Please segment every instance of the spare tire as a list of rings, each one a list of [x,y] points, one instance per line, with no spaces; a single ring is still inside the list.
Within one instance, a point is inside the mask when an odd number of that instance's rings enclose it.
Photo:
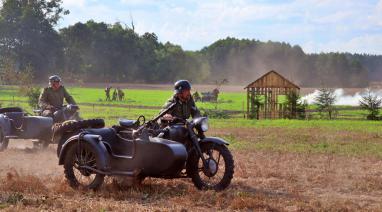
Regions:
[[[54,125],[53,125],[52,129],[53,131],[53,135],[58,134],[64,133],[65,132],[69,132],[76,131],[80,129],[91,128],[103,128],[105,125],[105,123],[103,119],[86,119],[88,120],[84,120],[76,121],[72,120],[66,121],[62,123],[58,123]]]
[[[23,112],[23,110],[19,107],[9,107],[5,108],[0,108],[0,114],[4,113],[17,112]]]
[[[77,121],[73,120],[67,121],[53,125],[52,129],[53,133],[52,142],[58,144],[57,151],[57,155],[59,156],[62,146],[67,139],[76,134],[79,133],[79,130],[89,128],[102,128],[106,125],[103,119],[89,119],[87,120],[83,120]]]

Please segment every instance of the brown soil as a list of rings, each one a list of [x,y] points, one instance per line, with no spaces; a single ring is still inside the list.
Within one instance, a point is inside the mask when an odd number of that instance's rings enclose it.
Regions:
[[[348,211],[371,210],[382,211],[382,161],[372,158],[343,157],[341,156],[303,153],[299,154],[291,153],[241,150],[233,152],[236,165],[234,179],[231,186],[223,192],[205,191],[197,191],[189,179],[166,180],[160,179],[146,179],[143,185],[123,190],[115,188],[112,184],[106,184],[99,192],[72,190],[67,184],[63,176],[63,168],[58,166],[54,146],[46,150],[35,151],[23,148],[30,145],[30,141],[18,141],[10,142],[10,149],[0,153],[0,208],[9,211],[17,211],[26,210],[31,211],[52,210],[75,211],[89,211],[114,210],[121,211],[144,210],[148,211],[159,210],[193,211],[238,210],[273,211]]]

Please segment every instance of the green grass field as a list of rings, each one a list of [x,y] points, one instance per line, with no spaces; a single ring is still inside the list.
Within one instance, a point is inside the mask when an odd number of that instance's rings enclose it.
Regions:
[[[122,101],[105,101],[105,94],[103,88],[82,88],[74,87],[72,88],[67,88],[69,92],[74,98],[78,104],[84,104],[82,103],[93,104],[120,105],[143,106],[160,107],[164,105],[165,101],[171,97],[173,93],[172,91],[156,90],[146,90],[128,89],[124,90],[125,94],[126,100]],[[225,110],[232,110],[241,111],[243,110],[243,106],[246,102],[245,93],[228,92],[226,93],[222,93],[219,97],[219,103],[217,106],[218,109]],[[13,101],[26,101],[27,98],[20,95],[15,87],[0,87],[0,100]],[[209,109],[214,109],[216,105],[215,103],[206,103],[198,102],[198,107]]]
[[[0,208],[10,211],[28,210],[79,210],[91,208],[98,211],[113,210],[145,210],[152,210],[152,206],[163,206],[163,210],[182,210],[190,208],[197,210],[242,210],[265,211],[303,210],[314,211],[356,211],[364,209],[370,211],[381,211],[381,174],[380,167],[382,156],[382,121],[369,121],[365,119],[366,112],[350,106],[340,106],[349,110],[339,110],[338,119],[332,120],[318,119],[318,115],[309,120],[290,120],[286,119],[268,120],[244,120],[242,112],[227,119],[210,119],[210,129],[206,135],[222,137],[230,143],[229,148],[233,152],[235,163],[235,174],[231,186],[223,192],[196,191],[190,180],[182,179],[175,180],[147,179],[141,187],[124,189],[114,188],[112,184],[107,184],[100,191],[88,193],[73,191],[65,182],[61,167],[57,165],[55,146],[51,145],[46,151],[37,151],[33,153],[28,149],[19,149],[19,141],[11,141],[9,149],[1,153],[0,170]],[[86,88],[68,88],[81,107],[80,112],[83,118],[103,118],[108,126],[116,125],[120,118],[136,119],[140,114],[150,118],[158,114],[159,109],[171,95],[172,91],[148,90],[126,90],[127,101],[121,102],[107,102],[99,100],[104,94],[102,89]],[[31,113],[32,109],[27,103],[25,97],[19,96],[15,88],[0,87],[0,103],[2,107],[19,106]],[[218,109],[242,111],[243,93],[222,93],[224,102],[218,105]],[[215,108],[214,104],[204,103],[197,103],[199,108]],[[169,209],[168,205],[180,206],[182,207]],[[11,201],[17,196],[21,201]],[[28,140],[20,142],[28,143]]]
[[[233,118],[225,119],[210,119],[211,135],[221,136],[232,142],[232,147],[236,149],[264,149],[273,151],[327,153],[351,155],[369,155],[382,158],[382,122],[362,120],[367,113],[361,110],[349,110],[343,111],[339,114],[340,120],[322,120],[318,119],[308,120],[289,120],[285,119],[271,120],[252,120],[244,119],[242,113]],[[111,126],[117,124],[119,119],[123,118],[130,119],[135,119],[140,115],[144,115],[148,120],[158,114],[159,109],[152,109],[140,108],[137,106],[142,106],[161,107],[168,98],[172,95],[172,91],[150,90],[126,90],[127,101],[106,102],[101,100],[104,94],[103,89],[87,88],[69,88],[69,91],[80,105],[80,112],[82,117],[86,119],[91,118],[101,118],[105,120],[107,126]],[[32,109],[26,102],[26,98],[19,95],[16,88],[7,87],[0,90],[0,101],[2,107],[11,106],[19,106],[31,113]],[[228,102],[219,103],[218,108],[221,109],[241,111],[244,97],[244,93],[222,93],[221,99]],[[197,103],[199,108],[214,108],[215,105],[211,103]],[[360,120],[348,120],[346,117],[353,117],[357,116]],[[259,137],[257,133],[263,133],[267,132]]]

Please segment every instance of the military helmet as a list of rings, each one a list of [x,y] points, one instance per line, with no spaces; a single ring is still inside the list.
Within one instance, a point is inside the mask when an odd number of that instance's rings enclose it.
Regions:
[[[61,79],[58,75],[54,75],[49,77],[49,81],[58,82],[62,81],[61,80]]]
[[[190,85],[189,81],[185,80],[177,80],[179,81],[175,82],[174,87],[174,92],[178,94],[179,93],[180,93],[184,90],[190,90],[191,88],[191,83]]]

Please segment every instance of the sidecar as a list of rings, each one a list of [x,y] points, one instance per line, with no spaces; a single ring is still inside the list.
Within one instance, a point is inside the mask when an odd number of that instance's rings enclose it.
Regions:
[[[72,187],[77,187],[80,185],[92,189],[96,189],[102,184],[104,176],[123,176],[132,179],[142,179],[146,177],[174,178],[179,176],[185,165],[188,155],[187,151],[183,144],[173,141],[165,139],[153,137],[149,137],[147,133],[143,133],[137,138],[133,138],[133,131],[127,129],[129,124],[133,125],[134,121],[128,122],[125,121],[123,124],[126,130],[119,131],[115,128],[86,129],[79,134],[68,139],[62,147],[59,157],[59,165],[64,165],[66,177]],[[82,179],[77,179],[75,172],[79,172],[83,175],[89,177],[93,175],[91,183],[81,182]]]
[[[25,113],[21,108],[15,107],[10,108],[0,108],[0,152],[6,149],[8,145],[9,139],[35,139],[49,144],[50,139],[52,135],[51,128],[53,124],[53,119],[49,117],[35,116],[30,116]]]

